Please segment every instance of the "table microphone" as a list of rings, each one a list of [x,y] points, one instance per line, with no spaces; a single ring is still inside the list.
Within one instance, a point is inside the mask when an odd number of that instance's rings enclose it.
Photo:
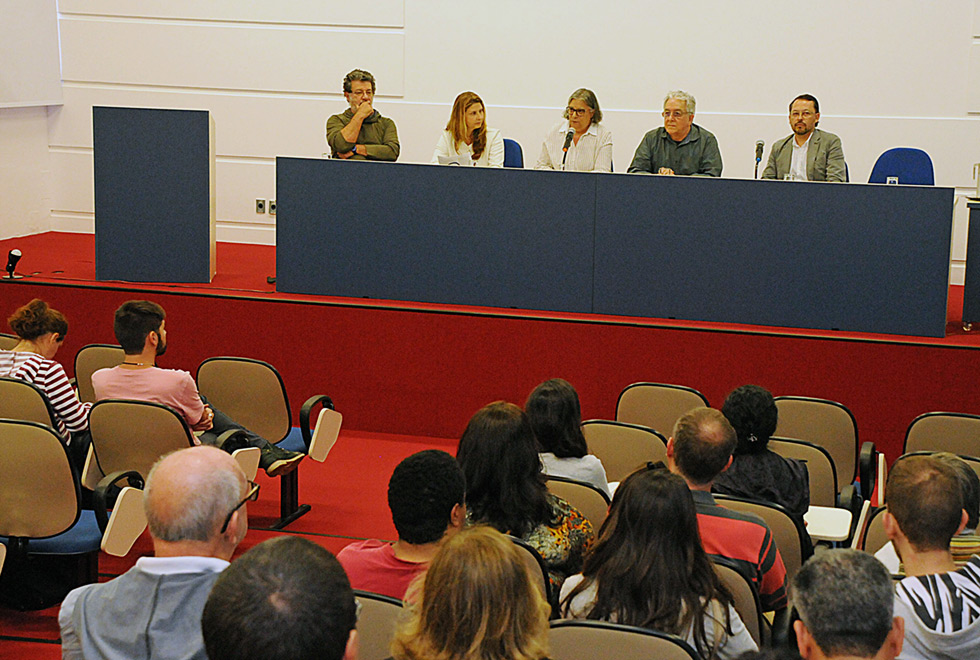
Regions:
[[[757,140],[755,147],[755,165],[754,178],[757,179],[758,177],[758,168],[762,158],[764,145],[764,141],[760,139],[761,140]]]
[[[562,148],[563,152],[562,166],[562,170],[564,170],[565,164],[567,157],[567,153],[575,133],[574,129],[570,127],[566,134],[564,143]]]

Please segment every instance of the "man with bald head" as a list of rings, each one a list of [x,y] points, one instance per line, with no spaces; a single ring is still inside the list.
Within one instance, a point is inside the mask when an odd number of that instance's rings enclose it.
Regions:
[[[173,452],[160,459],[149,472],[144,493],[144,505],[155,556],[139,558],[133,568],[108,583],[86,585],[70,592],[63,602],[59,616],[63,659],[206,659],[200,621],[208,593],[248,530],[245,503],[255,498],[259,486],[249,483],[230,455],[214,447],[198,446]]]
[[[741,565],[746,573],[751,576],[760,596],[761,605],[766,612],[786,607],[786,571],[770,529],[760,517],[724,508],[716,503],[711,493],[711,487],[716,477],[731,465],[733,452],[737,443],[735,430],[720,411],[709,408],[696,408],[677,420],[667,446],[668,469],[685,479],[691,491],[696,507],[701,538],[705,553],[730,559]]]

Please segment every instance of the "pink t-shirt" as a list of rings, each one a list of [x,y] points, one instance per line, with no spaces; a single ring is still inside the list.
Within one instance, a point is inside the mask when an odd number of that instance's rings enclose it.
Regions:
[[[110,399],[132,399],[163,404],[171,407],[181,414],[192,430],[199,431],[208,430],[212,424],[205,419],[205,407],[200,398],[195,382],[189,373],[182,370],[162,369],[157,367],[139,368],[135,369],[118,366],[96,371],[92,376],[92,383],[97,400]]]
[[[426,571],[429,563],[417,563],[404,561],[395,557],[392,544],[378,540],[370,539],[349,544],[337,554],[337,558],[348,575],[352,588],[390,596],[399,599],[403,599],[408,586],[416,576]]]

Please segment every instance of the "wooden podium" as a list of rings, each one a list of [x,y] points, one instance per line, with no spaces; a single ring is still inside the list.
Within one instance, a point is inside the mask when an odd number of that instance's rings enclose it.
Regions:
[[[96,270],[96,279],[101,281],[208,283],[215,274],[215,169],[214,123],[208,111],[106,107],[95,106],[93,110]]]

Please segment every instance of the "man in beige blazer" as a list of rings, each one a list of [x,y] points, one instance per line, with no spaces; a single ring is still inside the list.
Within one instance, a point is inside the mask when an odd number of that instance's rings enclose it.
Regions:
[[[790,104],[789,121],[794,134],[774,143],[762,179],[782,179],[791,178],[795,180],[844,182],[846,178],[846,167],[840,137],[816,128],[820,118],[818,99],[811,95],[804,94],[795,98]]]

